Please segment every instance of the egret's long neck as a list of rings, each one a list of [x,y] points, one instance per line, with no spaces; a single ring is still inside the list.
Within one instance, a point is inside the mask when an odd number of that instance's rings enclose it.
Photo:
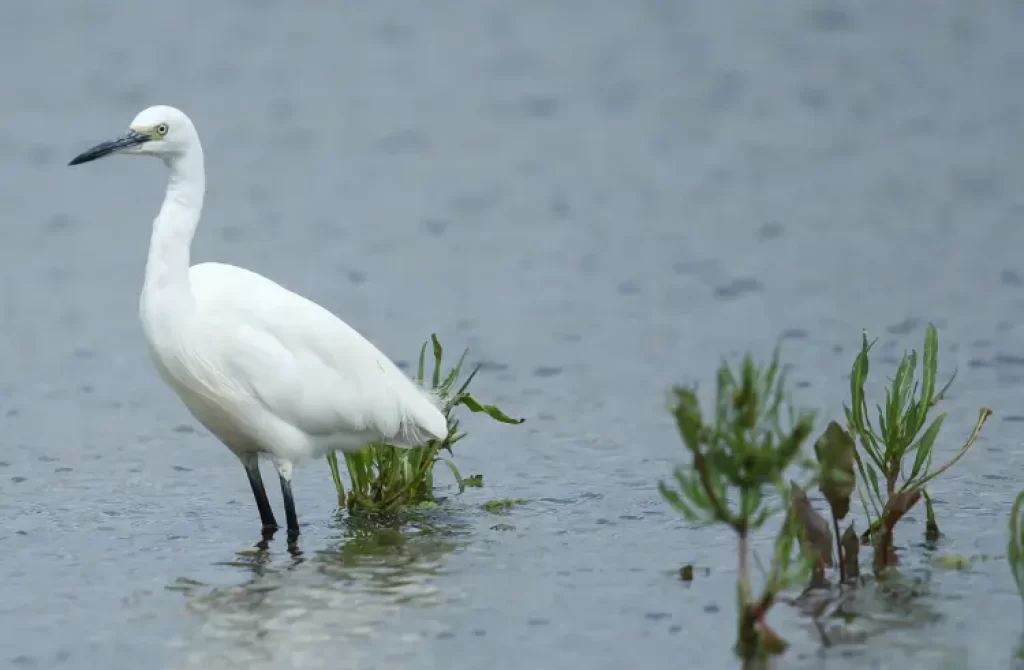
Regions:
[[[165,197],[159,214],[154,221],[145,275],[144,296],[159,296],[179,305],[190,303],[192,298],[189,280],[190,248],[201,213],[205,192],[205,176],[203,152],[198,142],[185,153],[167,161],[170,175]]]

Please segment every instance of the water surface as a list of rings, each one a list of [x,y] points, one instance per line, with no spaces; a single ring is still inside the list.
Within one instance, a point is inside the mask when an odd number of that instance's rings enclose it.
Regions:
[[[837,418],[862,327],[880,338],[875,369],[880,380],[904,348],[919,346],[929,319],[940,328],[942,373],[958,369],[940,451],[952,454],[984,403],[996,413],[973,452],[932,490],[945,536],[935,549],[919,547],[923,520],[915,513],[901,536],[919,595],[909,600],[868,592],[858,627],[873,643],[822,648],[811,622],[783,605],[771,616],[793,645],[782,667],[1008,668],[1024,624],[1006,564],[994,559],[960,573],[930,569],[927,552],[1000,555],[1018,478],[1024,395],[1021,132],[1024,7],[1021,3],[776,1],[759,5],[662,1],[366,3],[186,2],[139,10],[108,0],[67,5],[47,1],[10,6],[0,21],[0,314],[0,512],[0,650],[0,664],[31,668],[547,668],[732,667],[734,543],[722,530],[690,528],[661,503],[655,485],[684,455],[664,406],[668,385],[691,379],[709,384],[719,357],[750,349],[763,357],[783,333],[800,401]],[[206,148],[209,194],[193,260],[219,259],[254,269],[331,308],[397,359],[411,360],[428,334],[486,364],[476,391],[528,422],[517,429],[469,417],[459,465],[486,481],[423,520],[372,531],[335,513],[330,475],[320,463],[298,472],[295,487],[304,532],[298,557],[279,539],[256,549],[258,520],[242,469],[224,448],[200,430],[149,367],[135,311],[146,249],[165,174],[159,162],[120,158],[69,171],[65,162],[88,145],[120,132],[141,108],[157,102],[183,107],[196,123]],[[481,510],[481,502],[510,495],[530,500],[502,517]],[[713,568],[688,587],[676,578],[683,562]]]

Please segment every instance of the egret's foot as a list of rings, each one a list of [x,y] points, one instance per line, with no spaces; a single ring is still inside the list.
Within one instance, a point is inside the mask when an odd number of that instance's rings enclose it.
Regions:
[[[298,536],[289,534],[287,544],[287,551],[292,557],[298,561],[300,561],[303,554],[299,547],[298,540]]]

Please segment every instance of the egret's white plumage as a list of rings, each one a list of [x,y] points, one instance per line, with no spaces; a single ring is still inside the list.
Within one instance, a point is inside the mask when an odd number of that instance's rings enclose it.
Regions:
[[[171,173],[163,205],[154,221],[140,304],[140,318],[152,358],[162,379],[176,392],[193,415],[243,461],[265,526],[277,528],[258,472],[258,454],[271,455],[281,477],[290,532],[298,533],[290,487],[292,466],[335,449],[354,451],[379,440],[407,448],[447,436],[447,424],[436,397],[416,384],[370,342],[326,309],[253,272],[215,261],[190,266],[190,248],[206,194],[203,150],[191,120],[180,109],[154,105],[138,114],[123,137],[101,144],[73,159],[72,166],[118,152],[161,157]]]

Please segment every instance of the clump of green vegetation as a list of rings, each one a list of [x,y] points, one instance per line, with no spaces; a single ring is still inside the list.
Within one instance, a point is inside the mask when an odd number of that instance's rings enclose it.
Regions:
[[[884,406],[877,406],[877,428],[870,420],[864,391],[869,369],[869,351],[875,342],[868,343],[866,335],[862,335],[862,348],[854,362],[851,374],[851,405],[845,408],[849,434],[833,423],[829,444],[842,444],[843,453],[848,454],[851,440],[858,444],[853,455],[860,481],[866,483],[867,495],[861,490],[860,497],[869,521],[869,528],[860,539],[873,545],[875,572],[896,564],[893,535],[895,526],[923,497],[926,507],[928,536],[938,537],[938,528],[926,485],[962,458],[974,443],[991,410],[982,407],[974,429],[964,444],[948,462],[932,469],[933,448],[946,415],[941,414],[928,423],[930,411],[942,398],[952,383],[955,373],[944,387],[936,392],[938,345],[936,330],[930,323],[926,333],[920,380],[915,379],[918,357],[916,351],[904,353],[891,384],[886,390]],[[832,508],[838,522],[845,514],[839,515],[843,508]],[[844,455],[844,467],[853,482],[848,466],[848,456]]]
[[[764,620],[779,593],[805,579],[812,566],[831,561],[831,551],[826,558],[817,539],[809,532],[814,520],[803,515],[806,498],[799,486],[785,484],[784,473],[792,466],[813,469],[813,463],[801,457],[801,446],[813,430],[814,413],[790,408],[784,413],[784,383],[777,352],[767,367],[756,366],[748,354],[736,373],[724,362],[718,371],[716,397],[712,416],[705,420],[694,387],[675,386],[671,410],[684,443],[692,458],[689,466],[675,468],[676,488],[659,482],[660,494],[689,521],[706,524],[724,524],[736,533],[739,571],[738,584],[738,627],[735,651],[744,659],[762,658],[782,652],[787,645]],[[786,519],[777,533],[772,560],[765,574],[760,594],[754,595],[750,565],[750,534],[763,526],[773,514],[786,509]],[[801,544],[810,549],[802,560],[796,547]],[[831,547],[830,535],[824,546]]]
[[[737,375],[724,364],[718,372],[718,385],[713,417],[704,420],[693,388],[675,387],[672,410],[682,439],[693,458],[689,468],[676,468],[677,489],[660,484],[661,495],[689,521],[726,524],[737,534],[739,551],[739,629],[736,650],[745,659],[760,659],[783,650],[786,644],[765,623],[763,617],[780,592],[809,575],[808,589],[824,589],[829,604],[815,613],[815,625],[826,610],[834,614],[845,600],[842,590],[833,590],[825,571],[838,563],[839,584],[860,584],[859,553],[863,544],[872,545],[876,576],[896,564],[894,529],[919,500],[924,500],[927,513],[926,536],[936,539],[939,530],[925,486],[960,460],[974,443],[992,410],[982,407],[973,431],[955,454],[941,466],[933,467],[933,452],[946,414],[931,415],[953,380],[937,390],[938,344],[935,327],[928,325],[919,378],[917,351],[903,354],[874,420],[869,416],[864,388],[868,376],[870,344],[865,335],[851,372],[851,404],[845,407],[846,427],[832,420],[814,444],[816,464],[800,457],[800,446],[813,430],[813,413],[789,409],[786,425],[782,427],[783,379],[778,367],[778,351],[768,367],[756,367],[747,355]],[[784,512],[784,521],[776,539],[775,553],[760,597],[751,595],[747,536],[778,512]],[[1017,498],[1010,521],[1009,563],[1024,599],[1024,525],[1020,517],[1024,493]],[[807,486],[815,482],[831,509],[831,525],[814,510],[801,484],[782,485],[783,472],[792,465],[811,472]],[[849,516],[855,490],[868,516],[868,531],[858,536],[852,519],[841,533],[841,525]],[[941,565],[965,570],[970,561],[958,558]],[[769,505],[766,497],[774,487],[781,504]],[[683,569],[682,579],[692,579],[692,569]],[[827,633],[821,632],[825,644],[831,644]],[[791,556],[798,547],[802,559]]]
[[[511,418],[494,405],[485,405],[476,400],[466,389],[480,368],[475,368],[456,391],[452,391],[459,378],[467,351],[442,379],[441,370],[443,349],[434,333],[431,338],[434,361],[429,387],[443,399],[442,410],[448,422],[448,436],[443,440],[433,440],[420,447],[404,449],[385,444],[374,444],[358,452],[343,454],[351,486],[346,493],[340,474],[337,453],[330,453],[327,458],[336,488],[340,505],[352,511],[358,509],[375,512],[385,511],[404,506],[434,503],[434,465],[444,461],[462,491],[469,486],[482,486],[482,475],[463,477],[452,459],[439,455],[442,450],[453,456],[452,446],[466,436],[459,432],[459,421],[452,414],[456,407],[463,406],[475,413],[483,413],[496,421],[509,424],[520,424],[525,420]],[[421,387],[425,382],[425,358],[427,343],[423,343],[419,355],[416,380]]]

